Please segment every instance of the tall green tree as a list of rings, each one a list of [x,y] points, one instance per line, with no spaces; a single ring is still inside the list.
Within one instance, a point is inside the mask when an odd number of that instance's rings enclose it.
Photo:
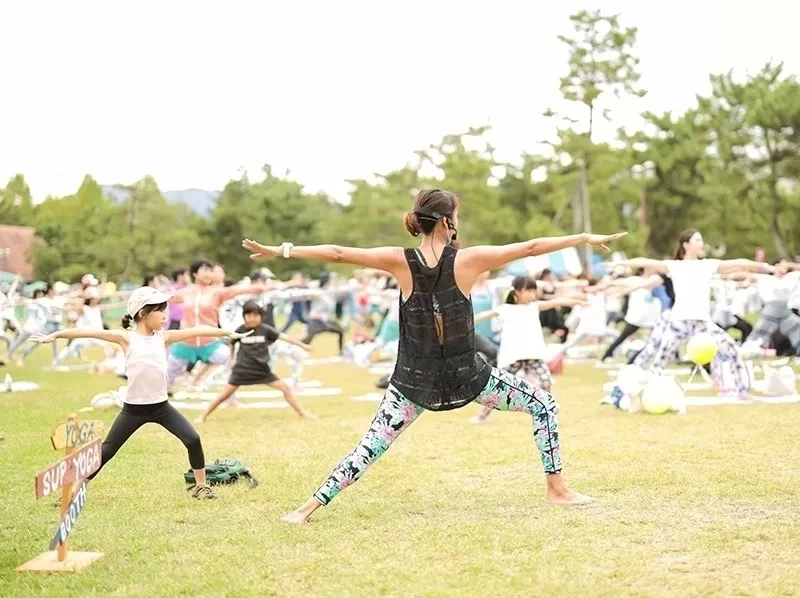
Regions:
[[[35,275],[39,278],[50,280],[60,279],[73,282],[87,272],[94,272],[98,277],[111,272],[116,264],[108,249],[109,220],[112,208],[111,203],[103,195],[101,188],[91,176],[86,175],[76,193],[62,198],[49,197],[36,208],[35,224],[40,241],[36,246]]]
[[[163,195],[153,177],[147,176],[134,184],[124,187],[129,193],[124,200],[113,206],[108,225],[109,234],[105,238],[104,250],[113,262],[113,273],[121,280],[128,281],[140,279],[145,273],[167,271],[177,265],[184,264],[201,248],[199,236],[186,219],[187,211],[185,207],[169,203]]]
[[[9,225],[28,226],[34,225],[35,221],[35,211],[30,190],[22,174],[17,174],[10,179],[5,187],[0,190],[0,223]]]
[[[599,227],[627,225],[628,217],[622,214],[620,206],[633,202],[636,198],[625,196],[628,189],[617,187],[612,194],[608,188],[611,180],[619,174],[611,169],[628,170],[632,165],[629,154],[617,152],[606,144],[596,145],[593,140],[597,110],[601,107],[604,93],[619,98],[624,94],[642,97],[647,92],[638,85],[640,77],[638,70],[639,59],[633,54],[638,32],[636,27],[623,27],[618,15],[608,15],[598,11],[582,10],[570,16],[574,32],[572,36],[557,36],[568,48],[568,71],[559,84],[564,99],[581,107],[585,116],[577,119],[562,115],[568,127],[559,129],[557,141],[551,144],[555,153],[556,165],[554,174],[563,179],[565,184],[563,202],[570,202],[573,232],[590,231]],[[638,235],[627,239],[626,244],[641,245],[644,241],[641,237],[642,231],[637,231]],[[602,116],[610,121],[611,108],[607,105],[602,110]],[[560,116],[549,109],[544,116],[553,117]],[[584,255],[586,261],[590,252],[587,248]]]
[[[660,254],[672,245],[680,230],[692,226],[702,230],[709,243],[734,255],[751,255],[755,246],[772,244],[772,257],[786,256],[800,250],[793,231],[800,225],[800,196],[798,192],[798,132],[800,128],[800,113],[791,98],[799,91],[796,79],[782,75],[782,67],[768,64],[756,75],[739,82],[731,73],[711,76],[712,92],[707,96],[699,96],[697,106],[679,115],[645,113],[649,132],[631,136],[635,143],[644,143],[647,149],[639,153],[639,158],[652,160],[655,165],[655,178],[649,197],[649,208],[653,220],[660,224],[652,230],[651,249]]]
[[[618,98],[625,94],[642,97],[647,92],[637,85],[641,77],[638,71],[639,59],[633,54],[638,32],[637,27],[622,27],[618,15],[605,15],[600,11],[582,10],[570,16],[574,32],[573,36],[558,35],[558,39],[568,47],[568,72],[560,81],[560,88],[564,99],[581,104],[585,107],[587,127],[585,131],[587,138],[591,141],[598,102],[602,94],[609,92]],[[610,119],[610,109],[606,108],[602,113],[605,118]]]
[[[255,267],[241,247],[241,240],[246,237],[254,238],[263,243],[277,245],[287,241],[297,244],[320,244],[326,239],[321,232],[335,212],[325,194],[308,194],[301,184],[289,178],[275,175],[269,165],[264,165],[262,180],[252,184],[246,177],[229,182],[224,189],[211,215],[210,221],[203,233],[208,255],[225,264],[229,272],[235,276],[243,276]],[[321,264],[275,260],[268,265],[279,276],[285,276],[295,269],[301,269],[312,274],[321,271]]]

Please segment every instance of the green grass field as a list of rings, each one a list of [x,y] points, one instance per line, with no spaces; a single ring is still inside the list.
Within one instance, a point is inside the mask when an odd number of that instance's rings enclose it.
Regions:
[[[545,504],[539,457],[532,444],[530,419],[522,414],[496,413],[485,427],[466,424],[477,408],[422,416],[359,483],[345,491],[306,527],[283,524],[279,517],[307,499],[341,457],[353,447],[369,424],[377,404],[351,401],[350,396],[374,391],[373,374],[345,365],[308,367],[305,376],[345,390],[341,397],[301,399],[322,418],[316,422],[299,421],[290,409],[220,411],[201,428],[207,458],[236,457],[246,462],[262,484],[252,492],[241,486],[220,489],[216,501],[194,502],[184,490],[182,475],[188,465],[183,446],[163,430],[152,425],[140,430],[89,488],[87,504],[69,541],[74,550],[101,551],[106,555],[80,574],[18,574],[13,569],[46,549],[59,521],[54,496],[34,499],[34,475],[59,458],[49,444],[49,429],[66,415],[88,405],[91,395],[120,385],[114,376],[44,372],[40,367],[51,354],[43,347],[29,367],[0,369],[42,385],[42,391],[0,395],[0,560],[0,596],[208,596],[534,596],[798,595],[800,587],[800,404],[693,408],[687,416],[628,415],[597,404],[606,373],[589,366],[570,366],[557,381],[565,472],[571,487],[599,498],[596,504],[575,509]],[[116,408],[85,415],[112,423]]]

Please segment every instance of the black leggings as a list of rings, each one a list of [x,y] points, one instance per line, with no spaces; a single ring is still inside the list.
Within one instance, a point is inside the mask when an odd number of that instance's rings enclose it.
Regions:
[[[329,332],[338,335],[338,341],[340,354],[343,350],[343,341],[344,331],[341,326],[334,322],[320,320],[318,319],[311,319],[308,323],[306,337],[302,340],[306,344],[310,344],[316,335],[323,332]]]
[[[483,354],[487,362],[494,367],[497,363],[498,348],[493,341],[482,335],[477,333],[474,335],[476,351]]]
[[[744,320],[737,316],[735,316],[735,321],[734,325],[728,327],[725,331],[735,329],[740,331],[741,337],[737,343],[741,345],[747,338],[753,330],[753,326],[748,322]]]
[[[124,403],[122,410],[113,423],[109,432],[102,445],[102,461],[99,469],[87,479],[93,479],[107,463],[111,460],[126,441],[143,425],[147,423],[155,423],[161,426],[181,440],[188,450],[190,467],[196,470],[205,468],[205,461],[200,436],[186,417],[166,401],[154,404],[139,405]]]
[[[615,341],[610,345],[601,359],[601,361],[610,358],[615,350],[628,338],[638,331],[639,327],[626,322],[622,331]]]

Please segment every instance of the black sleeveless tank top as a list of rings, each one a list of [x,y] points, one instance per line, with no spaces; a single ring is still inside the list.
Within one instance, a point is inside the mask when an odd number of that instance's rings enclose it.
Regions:
[[[398,357],[391,382],[405,397],[423,408],[434,411],[452,410],[463,406],[474,400],[488,383],[492,368],[475,352],[474,321],[471,300],[465,297],[456,284],[454,266],[457,250],[446,245],[439,263],[434,267],[428,267],[414,249],[405,249],[405,256],[413,278],[413,293],[405,300],[400,296]]]

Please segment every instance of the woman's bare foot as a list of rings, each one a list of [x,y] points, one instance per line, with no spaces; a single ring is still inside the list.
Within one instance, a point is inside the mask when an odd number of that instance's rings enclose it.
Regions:
[[[307,523],[308,515],[303,514],[298,511],[296,511],[283,516],[282,519],[285,522],[295,524],[303,524]]]
[[[592,497],[575,492],[566,487],[563,475],[560,473],[555,474],[549,474],[546,476],[547,486],[547,499],[551,504],[570,505],[577,505],[590,503],[596,500]]]
[[[572,491],[568,489],[561,491],[548,490],[547,497],[548,502],[552,504],[565,505],[581,505],[597,501],[595,498]]]
[[[203,413],[197,417],[194,421],[195,424],[204,424],[206,420],[207,416],[207,414]]]
[[[302,419],[313,420],[317,420],[320,418],[319,417],[310,412],[306,411],[302,413],[301,412],[300,416]]]
[[[281,517],[284,522],[295,524],[305,524],[313,512],[323,505],[314,498],[311,498],[304,504],[293,512]]]
[[[478,415],[479,416],[473,416],[469,421],[470,424],[484,424],[488,422],[488,418],[483,418]]]

